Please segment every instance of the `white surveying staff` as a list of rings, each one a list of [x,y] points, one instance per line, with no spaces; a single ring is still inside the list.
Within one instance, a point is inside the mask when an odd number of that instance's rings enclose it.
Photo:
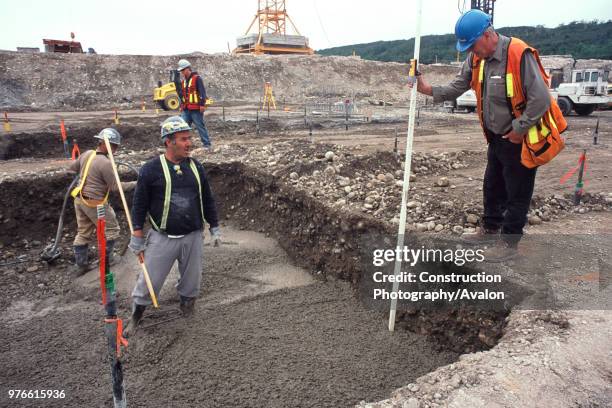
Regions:
[[[397,243],[397,248],[403,248],[404,244],[404,237],[406,225],[406,206],[411,170],[412,147],[413,143],[415,117],[417,98],[417,87],[413,86],[411,92],[411,96],[409,112],[409,122],[407,136],[402,195]],[[416,29],[414,51],[414,59],[411,61],[410,80],[416,82],[417,68],[417,62],[419,57],[420,51],[421,16],[422,10],[422,0],[417,0],[416,15]],[[394,331],[397,305],[397,299],[394,295],[399,290],[399,279],[395,279],[393,283],[393,287],[388,326],[390,331]],[[396,278],[401,274],[401,260],[396,256],[394,268],[394,274]]]
[[[129,208],[127,204],[115,162],[108,138],[105,134],[104,136],[104,141],[108,151],[113,170],[124,209],[131,234],[134,232]],[[144,260],[141,255],[138,260],[142,268],[145,281],[153,304],[155,308],[158,308],[158,304],[157,300],[149,275],[148,271],[144,262]]]

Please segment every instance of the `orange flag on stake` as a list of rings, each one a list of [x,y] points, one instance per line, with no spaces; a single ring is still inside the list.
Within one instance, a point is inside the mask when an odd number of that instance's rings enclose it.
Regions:
[[[74,161],[81,155],[79,147],[76,141],[76,139],[73,139],[72,159]]]
[[[64,121],[62,118],[60,122],[60,126],[62,141],[65,142],[66,142],[67,138],[65,126]]]
[[[64,152],[67,158],[71,157],[70,156],[69,149],[64,121],[65,120],[61,119],[60,124],[61,137],[62,137]]]
[[[7,112],[4,112],[4,129],[6,132],[10,132],[11,130],[11,125],[9,121]]]

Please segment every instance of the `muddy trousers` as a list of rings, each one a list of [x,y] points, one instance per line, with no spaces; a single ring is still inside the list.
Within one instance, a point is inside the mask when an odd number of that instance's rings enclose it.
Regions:
[[[74,240],[74,246],[86,245],[97,242],[96,230],[97,224],[97,211],[96,207],[87,207],[78,196],[74,201],[74,205],[77,223],[77,234]],[[118,239],[120,234],[120,228],[113,208],[107,203],[105,206],[105,220],[106,224],[105,233],[107,241],[113,241]]]
[[[156,296],[158,296],[169,273],[175,261],[178,261],[179,279],[176,285],[179,295],[184,297],[195,298],[199,293],[202,275],[202,265],[203,245],[202,230],[198,230],[179,238],[171,238],[166,235],[150,229],[147,239],[144,256],[146,265]],[[151,301],[142,270],[132,294],[133,300],[136,305],[151,305]]]
[[[515,144],[503,138],[499,135],[491,135],[487,155],[487,165],[484,178],[483,188],[484,210],[483,223],[485,228],[498,231],[501,227],[502,238],[510,244],[514,245],[521,239],[526,221],[534,189],[536,173],[536,168],[529,169],[521,164],[521,144]]]

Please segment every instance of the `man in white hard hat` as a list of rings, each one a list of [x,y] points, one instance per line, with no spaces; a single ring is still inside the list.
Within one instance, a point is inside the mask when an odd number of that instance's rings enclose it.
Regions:
[[[74,198],[74,203],[77,226],[77,233],[74,241],[75,267],[75,276],[79,276],[87,272],[89,268],[88,257],[88,248],[90,243],[96,243],[97,205],[104,204],[106,208],[107,261],[112,262],[113,249],[116,241],[120,234],[120,228],[114,211],[108,202],[109,192],[118,190],[104,138],[108,138],[113,153],[117,150],[121,142],[121,136],[118,131],[112,128],[106,128],[94,137],[99,140],[97,148],[86,152],[70,165],[69,170],[80,174],[80,179],[77,187],[72,190],[71,194]],[[131,190],[137,182],[123,182],[122,186],[124,190]]]
[[[181,116],[186,121],[189,126],[195,125],[202,142],[205,148],[210,149],[211,145],[209,134],[204,119],[204,113],[206,109],[206,92],[202,78],[197,72],[193,70],[189,61],[185,59],[179,60],[177,71],[181,73],[182,78],[181,82],[176,83],[177,91],[182,100],[181,107]]]
[[[213,246],[220,246],[221,238],[215,200],[202,164],[190,156],[192,145],[190,126],[179,116],[173,116],[163,122],[161,128],[161,139],[165,146],[165,153],[150,160],[141,168],[132,206],[132,217],[134,230],[129,247],[136,255],[144,254],[144,258],[155,293],[159,293],[173,265],[177,260],[180,277],[176,286],[180,299],[180,309],[186,317],[194,313],[195,300],[199,295],[202,275],[203,231],[207,222],[210,226]],[[134,334],[147,306],[152,302],[142,272],[132,293],[133,301],[133,314],[123,334],[128,337]],[[148,217],[151,227],[146,237],[143,231],[145,222]]]

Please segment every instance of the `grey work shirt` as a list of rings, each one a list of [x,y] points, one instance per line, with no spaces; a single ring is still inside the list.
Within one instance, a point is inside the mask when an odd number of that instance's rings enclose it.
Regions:
[[[550,106],[550,95],[548,87],[541,75],[538,64],[533,54],[529,51],[525,52],[524,56],[521,62],[521,75],[523,91],[526,98],[526,106],[521,116],[514,120],[506,96],[506,86],[505,82],[507,55],[510,38],[499,34],[499,40],[495,51],[492,56],[486,59],[484,69],[485,83],[483,87],[483,112],[484,124],[490,133],[501,135],[505,135],[512,129],[519,134],[524,134],[539,121]],[[434,102],[440,103],[449,100],[454,100],[470,88],[470,84],[472,77],[472,54],[470,53],[464,62],[460,72],[448,86],[432,86]]]

